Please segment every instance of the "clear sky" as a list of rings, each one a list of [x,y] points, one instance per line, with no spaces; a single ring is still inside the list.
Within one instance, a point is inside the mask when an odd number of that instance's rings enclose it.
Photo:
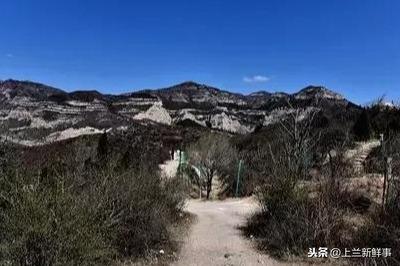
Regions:
[[[400,0],[200,0],[194,1],[158,0],[135,1],[131,0],[1,0],[0,7],[0,79],[11,78],[38,81],[68,90],[85,89],[96,89],[102,92],[119,93],[138,89],[163,87],[187,80],[191,80],[212,85],[232,91],[246,93],[259,90],[294,92],[310,84],[324,85],[343,94],[350,99],[359,103],[364,103],[383,94],[392,99],[400,99]]]

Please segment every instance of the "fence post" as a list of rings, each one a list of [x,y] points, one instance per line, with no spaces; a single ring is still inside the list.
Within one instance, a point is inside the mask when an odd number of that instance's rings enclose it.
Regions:
[[[240,160],[239,163],[238,167],[237,178],[236,187],[235,196],[238,197],[239,189],[240,177],[242,170],[243,164],[243,160]]]
[[[385,202],[387,203],[391,198],[393,191],[393,187],[392,189],[393,184],[392,175],[392,158],[390,157],[389,156],[386,160],[386,165],[385,163],[386,171],[385,169],[386,177],[387,181],[385,182],[387,183],[386,196]]]
[[[384,168],[384,179],[383,183],[382,200],[382,211],[386,210],[385,209],[386,190],[387,182],[387,166],[385,150],[384,139],[384,134],[380,134],[380,139],[381,157],[382,162],[383,160]]]
[[[201,165],[199,168],[199,197],[201,201],[202,198],[202,174],[203,176]]]

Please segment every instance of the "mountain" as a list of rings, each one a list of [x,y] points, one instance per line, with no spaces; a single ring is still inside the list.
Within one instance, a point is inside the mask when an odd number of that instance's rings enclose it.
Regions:
[[[328,99],[341,101],[345,100],[343,96],[324,87],[320,86],[309,86],[305,88],[294,94],[295,99],[308,99],[312,98],[319,99]]]
[[[261,91],[245,95],[226,91],[213,87],[193,82],[185,82],[171,87],[153,90],[143,90],[120,95],[106,95],[94,90],[90,91],[82,91],[68,92],[42,84],[28,81],[7,80],[0,82],[0,133],[3,138],[27,145],[35,145],[81,135],[99,134],[106,130],[123,130],[134,125],[143,124],[151,126],[152,122],[169,126],[191,127],[195,126],[243,134],[251,132],[257,127],[273,124],[286,116],[296,109],[300,109],[306,114],[312,109],[324,110],[335,113],[340,112],[345,113],[351,110],[358,110],[359,107],[353,104],[340,95],[321,86],[309,86],[294,94],[276,93]]]
[[[3,81],[0,80],[0,91],[1,95],[7,99],[11,99],[17,97],[27,97],[40,100],[41,99],[45,100],[47,98],[52,95],[63,94],[63,95],[67,94],[63,91],[43,84],[26,81],[9,80]]]
[[[139,94],[144,92],[156,97],[164,103],[164,105],[168,105],[172,110],[175,107],[179,109],[183,106],[188,107],[192,107],[196,105],[207,106],[220,106],[227,105],[231,104],[242,105],[246,104],[246,97],[240,94],[233,93],[226,91],[221,90],[210,86],[194,83],[196,82],[185,82],[171,87],[155,90],[138,91]],[[138,94],[136,92],[129,95],[132,95]]]

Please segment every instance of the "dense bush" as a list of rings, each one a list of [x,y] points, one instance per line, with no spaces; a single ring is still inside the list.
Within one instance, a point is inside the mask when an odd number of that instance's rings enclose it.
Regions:
[[[142,256],[148,249],[169,242],[169,227],[183,206],[184,198],[180,180],[162,181],[158,176],[147,170],[117,172],[107,168],[84,174],[74,172],[58,174],[52,170],[41,174],[21,173],[9,171],[0,175],[0,263],[15,265],[107,265],[117,258]]]
[[[312,117],[305,121],[300,121],[295,117],[291,120],[281,122],[281,129],[277,129],[278,138],[261,146],[256,157],[257,172],[263,176],[264,180],[256,193],[262,210],[250,218],[244,230],[247,235],[253,235],[261,248],[267,250],[274,256],[281,257],[296,255],[304,256],[306,249],[316,246],[344,247],[347,240],[343,236],[345,226],[344,215],[350,197],[342,187],[343,179],[349,177],[351,167],[346,164],[342,155],[343,145],[346,145],[346,138],[340,138],[336,141],[331,140],[326,150],[318,149],[319,142],[324,136],[321,131],[315,132],[311,126]],[[315,160],[314,155],[316,151],[327,154],[327,161],[315,169]],[[311,177],[310,170],[317,170],[317,175]],[[331,148],[334,152],[330,152]]]
[[[326,174],[317,183],[317,189],[311,197],[309,189],[301,179],[285,165],[284,157],[278,160],[274,170],[266,170],[269,175],[268,181],[258,190],[257,194],[262,210],[249,219],[244,231],[248,235],[253,235],[258,241],[260,248],[269,251],[273,256],[282,257],[293,255],[304,256],[304,252],[310,247],[317,246],[326,246],[343,247],[346,243],[342,236],[344,226],[343,215],[346,210],[342,206],[346,206],[349,195],[341,189],[341,181],[347,174],[347,166],[343,164],[340,157],[331,159],[332,169],[336,170],[331,172],[329,164],[326,168]]]

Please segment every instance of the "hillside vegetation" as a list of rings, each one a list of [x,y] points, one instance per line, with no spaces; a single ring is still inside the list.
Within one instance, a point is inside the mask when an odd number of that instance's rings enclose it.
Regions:
[[[294,116],[279,123],[274,130],[275,134],[271,135],[261,134],[257,136],[263,139],[253,146],[249,160],[252,164],[253,178],[257,176],[257,187],[254,191],[262,208],[259,212],[249,219],[247,224],[243,229],[246,235],[256,238],[259,248],[277,257],[285,259],[294,256],[306,257],[308,249],[312,247],[347,248],[360,247],[391,248],[392,255],[388,257],[356,259],[350,260],[349,264],[364,265],[397,265],[400,257],[400,230],[400,208],[399,199],[400,195],[399,172],[399,132],[396,125],[398,118],[394,114],[398,109],[385,109],[377,112],[375,106],[364,109],[350,126],[328,123],[318,131],[313,125],[319,114],[300,121]],[[370,141],[372,137],[379,135],[384,132],[384,141],[378,150],[374,151],[375,157],[366,172],[357,172],[348,157],[347,151],[356,145],[355,140]],[[391,160],[391,179],[383,182],[383,175],[387,168],[383,163],[389,156]],[[371,194],[374,182],[379,182],[378,197]],[[255,139],[246,139],[246,145],[239,143],[246,150]],[[369,178],[368,171],[375,174]],[[391,118],[382,120],[382,116]],[[380,176],[376,180],[375,175]]]
[[[47,166],[37,171],[13,160],[13,151],[3,145],[0,179],[0,235],[0,264],[5,265],[112,265],[118,260],[135,259],[147,256],[150,251],[174,246],[170,228],[179,222],[185,198],[184,185],[178,179],[162,180],[153,165],[157,165],[148,160],[146,164],[141,160],[129,160],[133,164],[122,167],[111,151],[105,134],[99,139],[95,157],[90,163],[81,167],[71,168],[72,162],[67,162],[68,158],[58,157]]]

